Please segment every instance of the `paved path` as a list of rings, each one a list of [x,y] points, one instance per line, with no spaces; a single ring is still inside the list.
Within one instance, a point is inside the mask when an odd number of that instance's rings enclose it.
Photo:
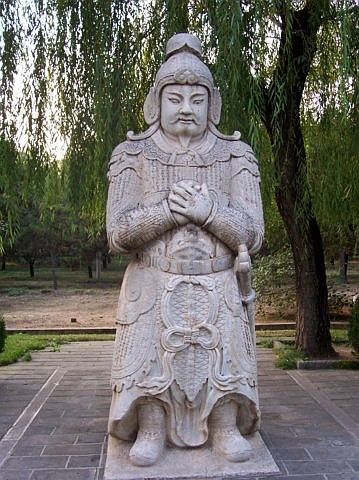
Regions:
[[[65,345],[57,352],[43,352],[33,353],[33,361],[0,368],[0,480],[102,480],[105,456],[106,425],[111,393],[108,384],[113,342],[88,342]],[[300,371],[287,372],[273,368],[271,350],[259,349],[258,355],[259,367],[260,396],[262,405],[262,436],[283,473],[269,476],[251,477],[260,480],[359,480],[359,373],[352,371]],[[239,477],[244,480],[249,477]]]

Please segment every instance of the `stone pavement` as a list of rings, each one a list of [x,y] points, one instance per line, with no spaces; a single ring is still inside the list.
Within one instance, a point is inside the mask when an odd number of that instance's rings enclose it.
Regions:
[[[106,425],[111,393],[108,384],[113,342],[88,342],[64,345],[58,352],[34,352],[32,361],[0,368],[0,480],[102,480],[106,451]],[[286,372],[273,367],[271,350],[259,348],[258,352],[260,395],[262,406],[262,436],[281,470],[282,474],[248,477],[240,476],[241,480],[359,480],[359,373],[354,371],[327,370],[323,371],[298,371]]]

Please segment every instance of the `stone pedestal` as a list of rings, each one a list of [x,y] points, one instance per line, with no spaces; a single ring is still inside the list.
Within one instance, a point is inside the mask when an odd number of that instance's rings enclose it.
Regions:
[[[212,478],[235,477],[256,474],[278,473],[279,469],[258,432],[247,438],[253,449],[253,456],[249,461],[241,463],[231,463],[213,452],[210,447],[195,448],[189,449],[168,448],[162,458],[154,465],[150,467],[135,467],[129,461],[128,454],[131,444],[109,437],[107,459],[105,469],[104,480],[137,480],[157,478],[162,480],[169,479]]]

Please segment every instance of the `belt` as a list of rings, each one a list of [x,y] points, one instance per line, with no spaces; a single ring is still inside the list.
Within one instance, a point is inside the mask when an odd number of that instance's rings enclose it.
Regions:
[[[232,255],[228,255],[211,259],[202,260],[184,261],[177,260],[164,256],[153,256],[145,253],[137,254],[139,260],[147,267],[153,267],[165,272],[178,274],[191,275],[202,275],[224,271],[234,266],[234,258]]]

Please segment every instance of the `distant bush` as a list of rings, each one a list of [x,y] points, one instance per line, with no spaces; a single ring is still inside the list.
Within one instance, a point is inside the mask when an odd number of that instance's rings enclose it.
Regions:
[[[28,291],[29,290],[25,287],[11,287],[6,290],[9,297],[10,296],[20,296],[26,294]]]
[[[5,321],[2,315],[0,315],[0,352],[2,352],[4,350],[6,334]]]
[[[273,339],[267,338],[263,339],[257,342],[258,345],[264,348],[273,348],[273,343],[274,343]]]
[[[281,348],[274,348],[275,358],[275,362],[274,360],[275,367],[280,368],[286,370],[293,369],[297,369],[297,360],[302,360],[306,358],[304,352],[296,350],[294,346],[286,345]]]
[[[359,299],[357,299],[354,303],[349,321],[349,325],[348,336],[349,341],[354,350],[359,353]]]
[[[274,286],[280,286],[287,280],[290,278],[294,278],[294,266],[292,254],[288,247],[284,247],[284,248],[270,255],[260,257],[255,259],[253,267],[253,285],[257,293],[260,294]]]

